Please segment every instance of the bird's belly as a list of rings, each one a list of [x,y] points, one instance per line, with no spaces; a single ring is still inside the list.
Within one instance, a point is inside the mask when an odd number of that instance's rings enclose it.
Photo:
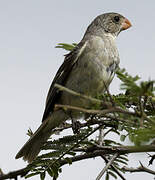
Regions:
[[[105,66],[101,63],[97,61],[86,61],[75,67],[73,69],[67,81],[65,86],[70,89],[71,89],[76,92],[89,96],[93,97],[97,97],[99,95],[103,94],[103,93],[105,90],[105,84],[108,88],[109,83],[111,82],[111,78],[110,73],[108,73]],[[63,104],[80,107],[87,108],[92,108],[92,102],[89,101],[85,99],[81,98],[77,96],[74,96],[68,93],[64,92],[62,93],[62,97],[61,99]]]

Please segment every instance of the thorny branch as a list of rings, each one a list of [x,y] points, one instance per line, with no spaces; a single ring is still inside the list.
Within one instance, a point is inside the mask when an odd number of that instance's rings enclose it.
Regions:
[[[97,157],[110,154],[117,154],[115,153],[124,154],[132,153],[147,152],[154,152],[155,150],[155,146],[149,145],[145,145],[147,146],[141,146],[137,147],[133,146],[114,146],[116,147],[108,146],[98,146],[86,149],[85,151],[86,153],[72,157],[69,159],[73,162]],[[4,174],[0,176],[0,180],[9,179],[14,179],[18,176],[22,176],[28,173],[29,170],[28,167],[25,167],[25,168],[15,171],[9,172],[8,174]],[[59,162],[60,166],[62,166],[69,163],[64,159],[60,159]]]

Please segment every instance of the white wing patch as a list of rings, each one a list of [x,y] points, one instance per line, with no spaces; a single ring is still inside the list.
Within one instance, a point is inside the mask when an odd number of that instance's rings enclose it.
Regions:
[[[87,40],[81,48],[78,54],[77,55],[77,56],[74,61],[75,62],[76,62],[83,52],[86,47],[87,43]]]

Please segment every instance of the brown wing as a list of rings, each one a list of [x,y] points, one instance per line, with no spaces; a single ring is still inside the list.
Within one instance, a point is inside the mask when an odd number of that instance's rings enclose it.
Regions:
[[[67,79],[67,78],[71,71],[74,65],[77,61],[79,57],[83,51],[85,46],[84,47],[85,43],[84,42],[80,42],[69,54],[67,54],[62,65],[60,67],[56,74],[56,75],[51,85],[47,96],[45,109],[42,120],[43,122],[53,110],[55,104],[59,98],[61,93],[60,92],[60,91],[53,85],[57,83],[57,84],[64,85]]]

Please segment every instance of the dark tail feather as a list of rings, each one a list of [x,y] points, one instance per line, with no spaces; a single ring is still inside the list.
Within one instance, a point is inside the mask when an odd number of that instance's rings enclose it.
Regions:
[[[50,131],[45,131],[46,127],[44,126],[47,124],[42,124],[38,129],[32,136],[24,145],[21,149],[17,154],[15,158],[17,159],[23,157],[24,160],[29,162],[29,163],[33,161],[36,158],[40,151],[42,146],[50,136],[51,135]]]
[[[68,115],[62,110],[60,110],[53,112],[51,117],[50,115],[46,120],[45,119],[41,125],[28,141],[25,144],[17,154],[15,158],[17,159],[23,157],[23,159],[29,162],[29,163],[33,161],[39,153],[43,144],[45,143],[50,136],[51,134],[51,130],[56,127],[58,127],[61,123],[67,119],[68,119]]]

